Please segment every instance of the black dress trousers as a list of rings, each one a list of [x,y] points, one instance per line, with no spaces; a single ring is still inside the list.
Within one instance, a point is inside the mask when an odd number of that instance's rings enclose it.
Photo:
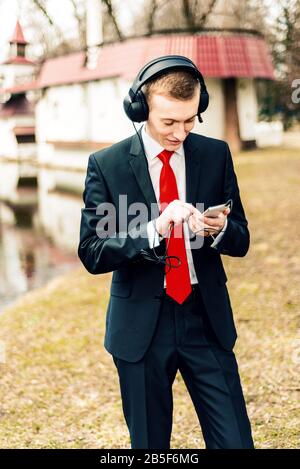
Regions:
[[[145,355],[140,361],[133,363],[114,357],[113,359],[118,371],[124,416],[129,430],[132,449],[169,449],[172,429],[173,397],[171,388],[178,370],[179,370],[188,390],[198,417],[207,449],[248,449],[254,448],[248,416],[241,386],[237,363],[234,352],[224,350],[219,344],[209,323],[199,288],[195,286],[192,293],[181,306],[164,294],[162,300],[160,312],[154,335]]]

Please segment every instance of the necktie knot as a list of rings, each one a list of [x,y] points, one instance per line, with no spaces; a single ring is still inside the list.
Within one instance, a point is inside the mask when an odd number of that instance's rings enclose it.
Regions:
[[[169,164],[170,159],[174,152],[164,149],[161,153],[157,155],[160,160],[161,160],[164,165]]]

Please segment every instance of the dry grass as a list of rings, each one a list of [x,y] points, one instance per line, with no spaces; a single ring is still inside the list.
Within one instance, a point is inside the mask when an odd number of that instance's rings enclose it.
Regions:
[[[51,283],[46,287],[28,295],[0,317],[0,337],[6,348],[6,363],[0,365],[1,374],[0,447],[13,448],[119,448],[130,447],[128,435],[122,414],[117,375],[111,357],[102,346],[110,275],[94,277],[80,269]],[[257,448],[299,448],[299,366],[300,360],[299,293],[299,186],[300,154],[295,150],[266,149],[241,155],[235,160],[243,201],[250,224],[252,239],[251,249],[245,259],[223,257],[229,279],[228,284],[240,339],[237,344],[236,352]],[[179,373],[174,384],[174,420],[172,448],[202,448],[203,441],[194,409]]]

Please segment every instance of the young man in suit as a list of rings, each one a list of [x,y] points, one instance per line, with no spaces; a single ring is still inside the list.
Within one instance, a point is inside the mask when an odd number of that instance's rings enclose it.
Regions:
[[[188,58],[180,56],[164,56],[146,64],[137,77],[124,101],[125,112],[132,121],[145,123],[137,134],[90,156],[86,178],[78,254],[86,269],[94,275],[113,271],[106,321],[105,348],[111,353],[118,371],[124,416],[129,430],[132,448],[170,449],[173,404],[172,387],[177,371],[181,373],[197,413],[207,448],[253,448],[253,442],[233,347],[237,338],[226,283],[227,279],[220,255],[245,256],[249,246],[249,233],[229,148],[226,142],[191,133],[197,116],[201,122],[201,115],[208,106],[208,95],[202,74]],[[200,203],[205,208],[223,203],[229,199],[233,202],[231,210],[225,209],[215,218],[205,217],[195,205]],[[142,213],[137,222],[136,211],[137,206]]]

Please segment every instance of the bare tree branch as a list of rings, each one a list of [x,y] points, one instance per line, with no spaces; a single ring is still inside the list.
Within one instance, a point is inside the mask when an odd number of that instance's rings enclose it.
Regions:
[[[182,12],[187,24],[187,27],[192,30],[196,28],[202,29],[205,25],[209,16],[212,12],[218,0],[210,0],[206,8],[199,16],[198,11],[200,7],[198,0],[182,0]],[[202,5],[202,10],[204,8]]]
[[[122,33],[119,27],[116,17],[113,5],[112,4],[111,0],[102,0],[103,4],[106,6],[108,14],[112,21],[119,40],[122,41],[124,38]]]
[[[192,9],[191,10],[191,5],[189,0],[182,0],[182,11],[185,19],[189,28],[194,29],[195,25],[195,20]]]
[[[51,27],[53,27],[58,35],[61,39],[61,42],[65,42],[65,40],[64,36],[62,32],[55,22],[53,20],[47,11],[45,4],[43,3],[39,0],[32,0],[34,4],[42,13],[47,20]]]
[[[51,26],[55,26],[55,24],[52,19],[48,13],[45,5],[39,0],[33,0],[33,2],[35,5],[43,14],[47,19],[49,23]]]
[[[84,7],[84,11],[83,15],[80,14],[78,10],[78,5],[75,0],[70,0],[71,3],[73,7],[73,10],[74,16],[77,22],[78,28],[78,33],[81,47],[84,48],[86,47],[86,4],[87,3],[83,2]]]
[[[208,6],[206,11],[202,14],[197,22],[197,27],[201,27],[200,28],[204,26],[208,18],[208,17],[212,12],[218,0],[211,0]],[[198,5],[198,1],[196,1],[195,3],[195,7],[196,9]]]
[[[147,25],[148,32],[151,34],[152,34],[154,27],[154,20],[155,14],[158,8],[158,1],[156,0],[151,0],[151,2],[149,14]]]

